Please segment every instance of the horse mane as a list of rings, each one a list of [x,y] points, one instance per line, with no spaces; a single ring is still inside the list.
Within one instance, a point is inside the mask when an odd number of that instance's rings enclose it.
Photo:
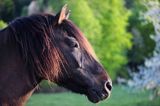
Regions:
[[[34,15],[32,16],[19,18],[10,23],[9,26],[12,30],[13,34],[12,35],[16,43],[22,57],[29,70],[37,70],[35,71],[38,75],[43,76],[49,80],[53,80],[53,75],[55,79],[60,73],[62,68],[61,68],[64,64],[64,59],[65,61],[63,54],[59,48],[57,44],[56,37],[56,35],[58,35],[54,30],[54,28],[59,27],[63,27],[64,30],[68,33],[75,37],[80,44],[80,48],[81,47],[89,54],[93,57],[95,57],[95,55],[91,46],[80,30],[70,21],[68,20],[64,20],[59,26],[57,25],[56,24],[55,16],[48,14],[42,14],[38,15]]]

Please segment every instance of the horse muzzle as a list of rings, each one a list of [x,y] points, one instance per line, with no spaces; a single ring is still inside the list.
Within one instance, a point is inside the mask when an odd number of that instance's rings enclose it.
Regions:
[[[89,100],[90,101],[94,103],[98,103],[98,102],[103,100],[109,98],[111,93],[112,87],[112,83],[110,81],[106,81],[104,84],[104,87],[100,90],[101,89],[91,88],[87,90],[87,94],[86,94]]]

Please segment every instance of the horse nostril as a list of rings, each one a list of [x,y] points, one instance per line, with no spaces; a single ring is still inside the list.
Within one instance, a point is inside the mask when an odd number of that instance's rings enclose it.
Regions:
[[[112,83],[110,81],[106,81],[104,87],[105,85],[105,88],[108,92],[108,90],[111,91],[112,89]]]

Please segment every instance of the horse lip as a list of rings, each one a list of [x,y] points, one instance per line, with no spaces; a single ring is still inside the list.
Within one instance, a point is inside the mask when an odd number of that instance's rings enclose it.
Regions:
[[[102,100],[103,100],[108,97],[104,94],[102,94],[101,99]]]
[[[91,92],[87,94],[87,97],[90,102],[94,103],[98,103],[100,101],[100,97],[96,94],[97,93],[93,91],[91,94]]]
[[[100,92],[102,93],[95,91],[97,90],[88,90],[88,93],[86,94],[89,101],[91,101],[93,103],[98,103],[98,102],[103,100],[109,97],[111,95],[108,93],[104,93]]]
[[[107,94],[102,93],[101,100],[103,100],[109,98],[110,94],[107,93]]]

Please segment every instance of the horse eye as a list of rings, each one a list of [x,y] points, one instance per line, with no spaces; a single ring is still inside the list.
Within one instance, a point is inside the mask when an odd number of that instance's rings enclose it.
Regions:
[[[65,41],[68,45],[70,47],[75,48],[79,48],[79,43],[74,39],[76,38],[71,37],[67,37],[67,39],[65,39]]]
[[[75,48],[79,48],[79,44],[76,42],[72,42],[71,47]]]

